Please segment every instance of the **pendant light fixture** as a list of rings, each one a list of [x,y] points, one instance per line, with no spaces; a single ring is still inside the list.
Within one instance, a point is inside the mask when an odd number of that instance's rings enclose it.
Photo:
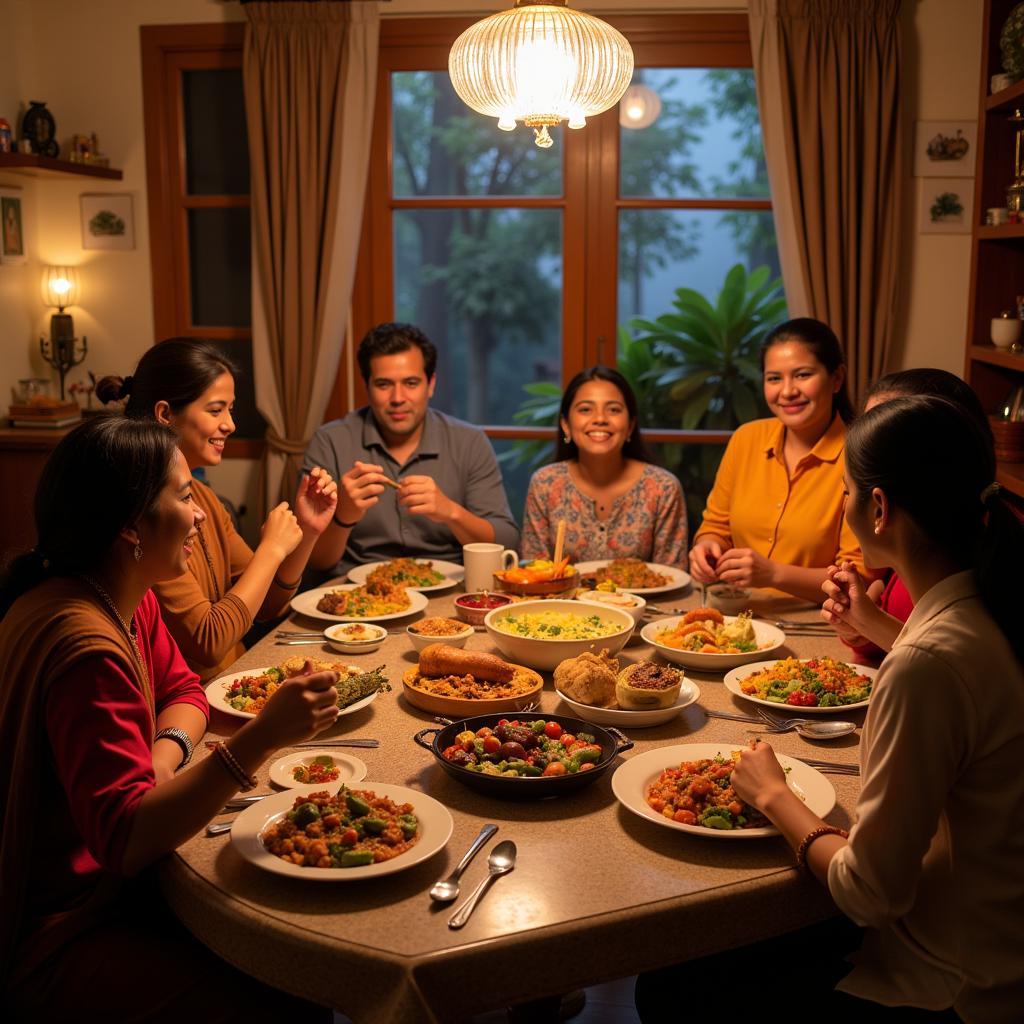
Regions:
[[[649,127],[658,117],[661,111],[662,104],[657,92],[645,83],[639,82],[629,86],[619,104],[619,120],[622,127],[635,130]]]
[[[617,30],[598,18],[567,8],[566,0],[517,0],[516,7],[487,17],[460,34],[449,54],[449,73],[455,91],[468,106],[482,114],[498,118],[498,128],[511,132],[519,121],[534,129],[536,144],[545,149],[553,144],[548,128],[567,120],[569,128],[583,128],[587,118],[615,106],[631,82],[634,60],[628,41]]]

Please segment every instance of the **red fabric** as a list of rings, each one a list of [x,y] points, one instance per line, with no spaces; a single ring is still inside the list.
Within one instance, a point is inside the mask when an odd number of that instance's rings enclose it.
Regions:
[[[894,571],[889,578],[882,593],[879,606],[883,611],[905,623],[914,607],[913,600],[899,576]],[[850,645],[854,653],[853,660],[859,664],[877,664],[887,653],[873,643],[867,643],[863,645]]]
[[[117,875],[137,804],[155,783],[150,742],[152,731],[149,708],[137,684],[112,657],[96,656],[80,660],[51,686],[43,711],[50,758],[41,775],[39,813],[32,825],[35,831],[28,913],[30,919],[68,908],[97,885],[105,872]],[[157,713],[176,703],[190,703],[208,716],[208,705],[197,675],[189,669],[162,621],[155,596],[149,591],[135,613],[140,643],[153,688]]]

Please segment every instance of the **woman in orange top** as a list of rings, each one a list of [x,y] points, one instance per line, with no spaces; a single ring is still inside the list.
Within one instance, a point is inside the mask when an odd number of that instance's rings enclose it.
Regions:
[[[854,414],[847,390],[844,359],[838,339],[827,325],[808,317],[786,321],[769,334],[761,348],[764,396],[774,418],[753,421],[738,428],[728,444],[690,554],[690,572],[699,583],[724,582],[740,586],[775,589],[820,604],[821,588],[829,566],[846,559],[863,569],[863,560],[855,537],[843,521],[845,427]]]
[[[194,480],[192,498],[207,517],[199,532],[200,549],[183,576],[157,584],[154,588],[170,631],[189,664],[205,683],[220,674],[245,651],[242,639],[256,620],[269,619],[283,612],[299,584],[311,550],[334,513],[337,500],[336,483],[325,470],[317,468],[302,480],[292,510],[286,501],[271,509],[254,552],[237,532],[226,510],[209,486]],[[236,430],[231,414],[235,399],[234,376],[237,370],[223,354],[207,343],[177,337],[155,345],[141,358],[133,377],[105,377],[97,384],[97,394],[103,402],[127,399],[125,412],[128,417],[154,419],[173,428],[190,471],[220,464],[227,438]]]

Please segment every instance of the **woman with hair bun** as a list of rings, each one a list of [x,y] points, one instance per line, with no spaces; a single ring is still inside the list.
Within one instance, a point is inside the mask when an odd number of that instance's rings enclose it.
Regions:
[[[193,481],[171,430],[152,421],[106,416],[88,420],[60,441],[43,470],[34,503],[37,548],[17,559],[0,580],[0,834],[0,986],[9,1020],[171,1021],[201,1013],[202,1021],[324,1019],[324,1013],[245,977],[198,944],[169,913],[146,869],[201,829],[239,789],[251,788],[252,774],[275,750],[309,738],[336,721],[335,672],[308,673],[289,680],[272,697],[261,714],[183,772],[206,729],[208,706],[203,688],[182,657],[161,618],[152,586],[182,575],[196,556],[205,514],[192,500]]]
[[[723,582],[738,586],[772,589],[820,604],[821,588],[829,566],[847,560],[863,568],[863,560],[855,539],[843,522],[843,450],[847,423],[854,417],[847,389],[844,353],[835,334],[825,323],[809,318],[797,318],[779,325],[767,336],[760,349],[764,396],[773,417],[745,423],[736,430],[727,446],[690,552],[690,572],[699,583]]]
[[[161,582],[155,589],[170,630],[192,668],[206,681],[219,675],[245,651],[242,641],[255,620],[270,619],[282,613],[298,587],[314,544],[332,519],[337,501],[337,484],[325,470],[316,468],[302,480],[292,510],[285,501],[272,510],[262,528],[260,542],[254,552],[237,532],[227,511],[210,488],[196,479],[193,484],[194,500],[207,516],[199,535],[199,551],[180,578]],[[97,396],[104,402],[125,401],[125,416],[153,420],[172,427],[190,470],[218,465],[235,426],[231,414],[235,399],[234,378],[237,370],[221,352],[205,342],[175,337],[149,348],[130,377],[105,377],[97,383]]]

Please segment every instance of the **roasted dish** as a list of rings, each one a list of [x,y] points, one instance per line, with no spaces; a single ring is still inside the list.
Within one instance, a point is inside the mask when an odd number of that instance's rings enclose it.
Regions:
[[[518,697],[538,688],[542,681],[538,674],[524,667],[511,664],[496,656],[482,652],[468,651],[440,643],[429,645],[420,652],[419,665],[405,673],[405,683],[417,690],[437,696],[465,700],[492,700]]]
[[[296,657],[286,660],[281,666],[267,669],[261,674],[238,679],[227,686],[225,698],[228,704],[236,710],[250,714],[259,714],[270,698],[287,679],[303,672],[307,661],[313,663],[313,671],[333,671],[339,674],[335,685],[338,695],[337,706],[343,709],[379,690],[384,691],[391,690],[382,666],[370,672],[360,672],[345,664]]]
[[[348,589],[338,589],[324,594],[317,603],[317,609],[328,614],[370,618],[394,614],[404,611],[410,607],[410,599],[403,585],[378,581],[373,583],[368,580],[366,584]]]
[[[712,608],[699,608],[689,611],[676,626],[657,633],[655,637],[658,643],[680,650],[711,654],[729,654],[753,652],[759,649],[750,611],[744,612],[728,624],[720,611]]]

